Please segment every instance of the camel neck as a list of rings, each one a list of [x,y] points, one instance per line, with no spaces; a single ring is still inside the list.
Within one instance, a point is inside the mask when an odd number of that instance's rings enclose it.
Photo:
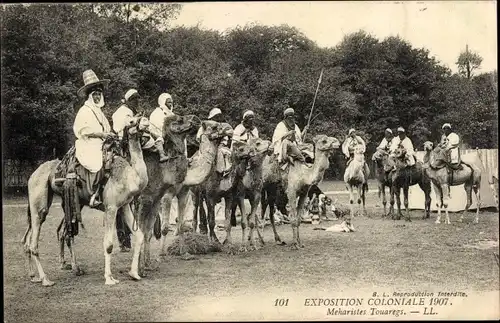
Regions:
[[[141,180],[147,179],[147,168],[143,158],[142,148],[141,148],[139,140],[140,137],[138,133],[129,136],[129,144],[130,162],[133,168],[135,169]]]
[[[311,185],[315,185],[321,182],[323,178],[324,174],[326,170],[330,165],[327,154],[324,151],[316,150],[315,155],[315,161],[312,168],[306,170],[306,172],[309,172],[310,176],[305,176],[310,180],[305,184]]]
[[[190,186],[197,185],[201,184],[211,173],[216,160],[217,152],[217,141],[212,141],[206,136],[202,136],[200,141],[199,154],[193,160],[187,171],[186,177],[184,181],[184,185]]]

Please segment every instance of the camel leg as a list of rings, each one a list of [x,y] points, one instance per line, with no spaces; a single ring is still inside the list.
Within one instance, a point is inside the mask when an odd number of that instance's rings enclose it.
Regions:
[[[244,252],[248,251],[247,244],[247,237],[246,232],[248,225],[248,217],[246,213],[244,201],[244,198],[238,197],[237,200],[238,205],[240,209],[241,215],[242,238],[242,244],[240,248],[240,252]]]
[[[198,215],[200,204],[200,196],[199,192],[195,191],[194,190],[192,195],[193,207],[193,211],[192,224],[193,232],[195,232],[199,229],[197,227],[198,225]]]
[[[209,205],[208,207],[207,195],[202,195],[200,196],[199,211],[199,229],[201,234],[208,234],[208,225],[207,221]],[[207,208],[205,211],[204,203],[202,202],[205,202]],[[215,203],[214,206],[215,208]]]
[[[409,187],[408,185],[404,185],[403,187],[404,203],[406,214],[406,221],[411,222],[411,217],[409,207],[409,202],[408,198],[409,192]]]
[[[38,271],[39,278],[35,278],[34,271],[30,272],[31,282],[37,283],[42,281],[42,285],[47,287],[54,285],[54,282],[50,281],[47,277],[42,267],[39,257],[38,247],[40,234],[41,226],[45,220],[45,217],[48,213],[48,209],[46,212],[45,209],[40,212],[35,212],[31,217],[31,236],[29,248],[30,256],[30,260],[33,261]],[[30,205],[30,209],[33,210],[37,209],[34,205]]]
[[[159,257],[163,257],[167,255],[166,247],[167,249],[167,244],[166,240],[169,229],[171,208],[173,198],[173,194],[171,192],[167,192],[162,198],[160,203],[161,203],[160,209],[161,219],[161,225],[160,252]],[[177,218],[176,229],[175,235],[179,235],[181,231],[181,219]]]
[[[298,214],[297,198],[296,193],[292,191],[287,194],[290,207],[290,214],[289,212],[290,221],[292,228],[292,234],[293,232],[292,241],[290,247],[293,250],[298,250],[299,248],[298,237],[298,227],[301,221],[300,214]]]
[[[357,186],[357,201],[360,215],[363,216],[365,215],[364,200],[363,193],[364,191],[363,184]]]
[[[425,210],[422,219],[430,218],[431,194],[431,189],[430,184],[423,181],[422,181],[418,183],[419,186],[424,193],[425,197]]]
[[[276,200],[275,202],[276,196],[272,193],[268,195],[269,215],[270,220],[274,235],[275,242],[280,245],[285,245],[287,244],[283,241],[282,241],[276,229],[274,214],[276,207],[275,208]]]
[[[437,198],[436,205],[438,210],[437,217],[435,222],[436,224],[440,224],[441,214],[443,203],[443,194],[440,186],[433,183],[432,184],[433,188]]]
[[[139,274],[139,257],[141,249],[144,239],[144,235],[140,227],[135,231],[133,230],[134,226],[135,219],[130,207],[130,204],[126,204],[128,205],[123,206],[123,214],[126,225],[128,226],[132,233],[133,245],[133,252],[131,268],[129,272],[129,276],[136,280],[140,280],[141,278]]]
[[[398,220],[400,220],[402,216],[401,209],[401,201],[400,197],[401,191],[400,187],[395,187],[394,193],[397,207],[398,211],[397,212],[398,214],[396,218]]]
[[[476,196],[476,207],[477,205],[476,213],[474,221],[474,224],[478,224],[479,222],[479,214],[481,206],[480,189],[479,183],[478,185],[473,185],[473,189]]]
[[[216,202],[214,198],[210,196],[206,196],[207,210],[207,216],[209,221],[212,221],[213,218],[214,228],[215,226],[215,212]],[[212,229],[211,229],[209,237],[209,239],[212,239]],[[226,202],[227,204],[227,200],[225,200]],[[214,234],[215,236],[215,231]]]
[[[235,211],[236,204],[234,200],[233,200],[231,205],[229,205],[226,201],[225,204],[225,223],[226,237],[222,244],[230,246],[232,245],[231,228],[232,230],[231,221],[231,216],[233,212],[234,209]]]
[[[139,258],[139,262],[140,272],[143,277],[144,270],[150,270],[151,268],[150,245],[153,234],[153,230],[154,224],[156,220],[156,216],[158,207],[158,203],[155,204],[152,199],[147,199],[143,196],[142,196],[139,203],[139,208],[136,215],[139,220],[139,227],[142,231],[144,235],[144,240],[141,252]]]
[[[178,223],[184,223],[184,217],[188,203],[189,193],[189,188],[183,187],[177,195],[178,207],[177,206],[178,216],[177,214]]]
[[[120,282],[112,277],[111,266],[111,256],[113,248],[113,242],[114,234],[116,230],[116,218],[117,208],[114,206],[108,206],[108,207],[105,213],[105,232],[103,241],[103,245],[105,261],[105,272],[104,276],[106,285],[114,285]]]
[[[450,220],[449,215],[448,207],[450,198],[450,188],[448,184],[444,184],[442,185],[443,191],[442,190],[443,198],[443,206],[445,210],[446,220],[446,224],[451,224]]]
[[[384,211],[383,216],[384,218],[387,214],[387,201],[386,197],[385,186],[382,184],[380,188],[381,190],[383,207]]]
[[[393,220],[394,218],[394,214],[395,194],[395,190],[393,185],[391,183],[391,185],[389,188],[390,200],[390,204],[388,216],[389,214]]]
[[[467,199],[465,208],[460,217],[458,221],[461,222],[463,222],[463,217],[464,219],[465,214],[467,214],[472,203],[472,183],[466,183],[468,182],[464,183],[464,191],[465,189]]]
[[[249,234],[250,246],[251,246],[256,249],[259,249],[259,247],[255,245],[254,241],[253,234],[254,229],[256,229],[259,240],[262,245],[264,245],[264,242],[258,226],[257,211],[257,207],[260,200],[260,191],[258,192],[251,195],[254,195],[250,198],[251,212],[250,210],[249,223],[250,230]]]
[[[354,201],[354,191],[352,185],[348,185],[349,193],[350,212],[350,217],[353,218],[354,216],[354,209],[353,205]]]
[[[297,224],[297,241],[298,245],[300,248],[304,248],[304,244],[302,244],[300,236],[300,227],[302,216],[305,211],[304,205],[307,196],[305,194],[300,196],[299,196],[297,205],[298,211],[298,215],[297,217],[299,220]]]
[[[208,220],[209,224],[209,237],[212,242],[220,243],[215,232],[215,205],[214,203],[213,212],[209,214]],[[227,197],[225,197],[224,200],[225,200],[225,204],[228,204],[230,207],[232,203],[232,199]]]

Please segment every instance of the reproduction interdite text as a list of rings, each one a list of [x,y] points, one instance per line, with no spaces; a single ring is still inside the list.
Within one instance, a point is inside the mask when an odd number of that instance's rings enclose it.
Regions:
[[[414,314],[431,316],[439,314],[439,309],[448,306],[453,306],[453,301],[457,298],[464,298],[468,297],[466,293],[462,292],[446,292],[403,292],[381,293],[373,292],[369,298],[360,298],[356,297],[350,298],[306,298],[302,300],[302,305],[306,307],[322,307],[326,308],[326,315],[330,315],[343,316],[347,315],[360,316],[392,316],[397,317]],[[286,298],[283,298],[274,300],[274,306],[279,307],[286,307],[297,301]]]

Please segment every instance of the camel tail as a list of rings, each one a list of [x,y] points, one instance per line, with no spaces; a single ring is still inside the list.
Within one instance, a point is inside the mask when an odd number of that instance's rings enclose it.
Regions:
[[[25,244],[27,240],[28,235],[31,230],[31,212],[30,207],[28,202],[27,213],[27,217],[28,227],[22,239],[22,243]],[[29,198],[28,199],[29,201]]]
[[[156,218],[153,230],[156,240],[159,240],[161,237],[161,220],[159,215],[157,213]]]

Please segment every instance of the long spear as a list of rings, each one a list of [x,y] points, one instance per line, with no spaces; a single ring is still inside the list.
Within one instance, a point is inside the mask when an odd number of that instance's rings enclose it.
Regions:
[[[322,80],[323,72],[324,69],[322,68],[318,81],[317,86],[313,100],[312,107],[309,115],[308,120],[306,127],[306,129],[302,135],[303,140],[305,137],[310,124],[312,115],[314,108],[315,102],[319,88],[320,85]]]

